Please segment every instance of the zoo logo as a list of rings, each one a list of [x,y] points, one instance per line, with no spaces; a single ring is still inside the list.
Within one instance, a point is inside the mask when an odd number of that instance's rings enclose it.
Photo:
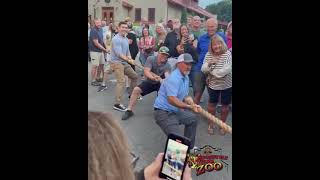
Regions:
[[[190,152],[187,156],[188,159],[187,162],[190,168],[195,169],[196,169],[196,175],[198,176],[204,174],[205,172],[209,172],[218,171],[222,170],[224,166],[223,163],[227,168],[228,164],[222,160],[228,160],[228,156],[220,155],[216,155],[212,153],[215,152],[220,152],[221,154],[221,148],[215,148],[209,145],[205,145],[205,146],[197,150],[194,150],[194,152]]]

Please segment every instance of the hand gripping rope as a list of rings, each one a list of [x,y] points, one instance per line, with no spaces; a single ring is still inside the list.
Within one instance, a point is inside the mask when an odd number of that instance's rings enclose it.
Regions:
[[[227,132],[231,134],[232,134],[232,128],[228,125],[208,112],[207,111],[200,107],[199,112],[199,114],[203,116],[210,121],[216,124],[221,128]],[[186,97],[185,100],[186,103],[193,106],[195,105],[193,101],[192,97]]]

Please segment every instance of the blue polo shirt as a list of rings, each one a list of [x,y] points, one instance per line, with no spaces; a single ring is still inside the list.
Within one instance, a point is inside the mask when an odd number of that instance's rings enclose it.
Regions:
[[[193,65],[191,71],[196,72],[200,72],[201,70],[202,65],[206,54],[208,52],[208,48],[210,43],[210,37],[207,32],[206,34],[205,34],[201,36],[200,37],[198,41],[197,47],[197,51],[199,55],[199,58],[197,64]],[[227,39],[225,35],[221,32],[219,32],[215,33],[219,35],[224,39],[225,43],[227,43]]]
[[[158,93],[158,95],[155,101],[154,106],[156,108],[164,110],[171,112],[178,112],[179,110],[180,109],[174,106],[169,103],[167,97],[170,96],[174,96],[178,98],[178,99],[182,101],[189,93],[189,78],[188,76],[184,76],[178,68],[177,67],[163,83],[162,83]]]

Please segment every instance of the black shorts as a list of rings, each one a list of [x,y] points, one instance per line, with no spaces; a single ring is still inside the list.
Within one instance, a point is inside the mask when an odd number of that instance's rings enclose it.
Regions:
[[[142,83],[137,86],[142,90],[141,96],[144,96],[153,92],[156,91],[158,92],[161,84],[160,83],[154,84],[151,83],[146,81],[143,81]]]
[[[208,87],[207,90],[208,88],[209,99],[209,103],[217,104],[218,103],[220,94],[221,94],[221,104],[224,105],[229,105],[231,103],[232,97],[232,87],[224,90],[214,90]]]

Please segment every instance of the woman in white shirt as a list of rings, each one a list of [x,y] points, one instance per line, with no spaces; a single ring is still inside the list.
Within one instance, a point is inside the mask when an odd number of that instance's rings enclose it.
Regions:
[[[232,94],[232,55],[224,41],[219,35],[216,35],[211,38],[210,46],[206,55],[205,60],[203,64],[201,69],[203,73],[207,74],[207,86],[209,97],[208,108],[208,112],[215,115],[216,110],[216,106],[219,100],[220,95],[221,97],[221,102],[222,106],[221,113],[221,119],[224,123],[226,121],[229,111],[229,106],[231,102]],[[213,124],[209,123],[208,132],[209,134],[213,134]],[[225,131],[222,129],[220,129],[220,134],[224,135]]]

